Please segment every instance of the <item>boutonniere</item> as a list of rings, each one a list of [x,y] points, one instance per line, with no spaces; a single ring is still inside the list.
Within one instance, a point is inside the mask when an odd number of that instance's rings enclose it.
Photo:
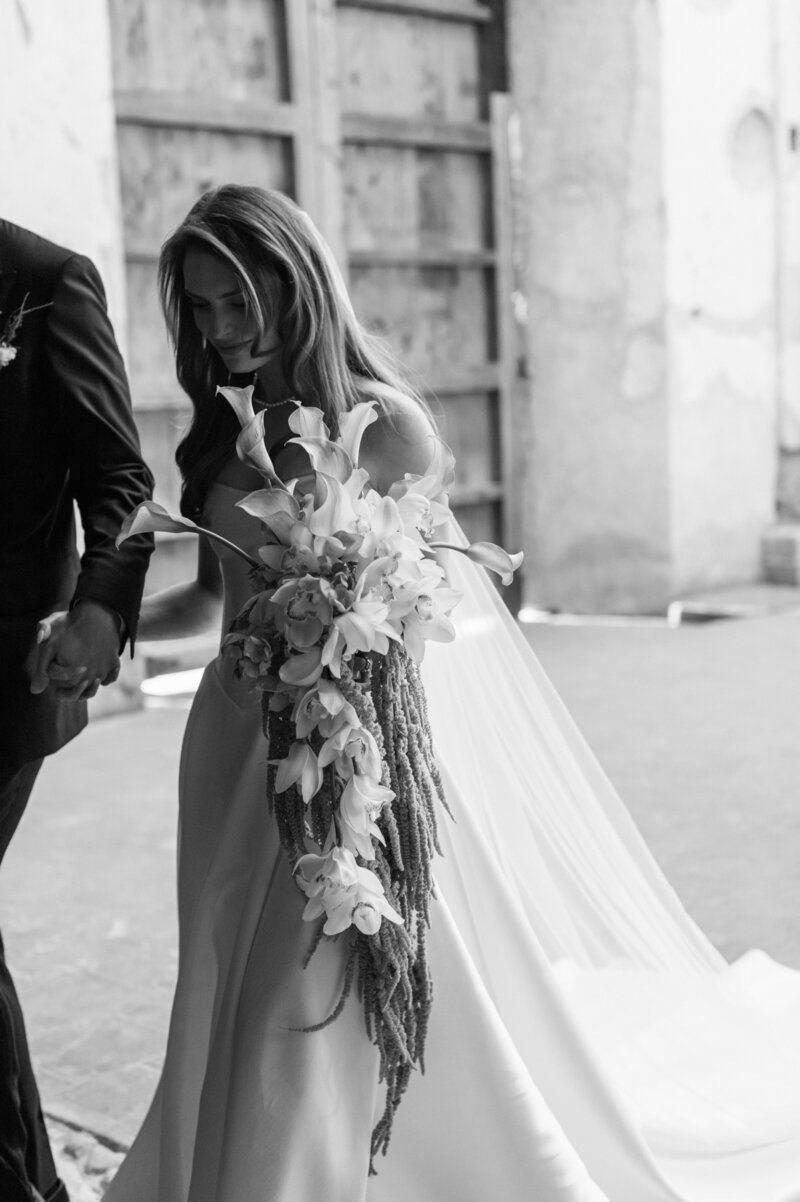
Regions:
[[[26,304],[30,294],[26,293],[21,305],[12,313],[0,335],[0,370],[15,360],[18,350],[13,344],[22,324],[24,317],[30,313],[49,307],[53,303],[51,302],[26,309]]]

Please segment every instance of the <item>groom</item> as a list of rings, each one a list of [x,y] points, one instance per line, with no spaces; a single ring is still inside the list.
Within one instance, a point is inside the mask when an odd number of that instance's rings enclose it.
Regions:
[[[126,513],[151,495],[152,477],[141,456],[124,368],[107,314],[102,283],[91,261],[0,219],[0,861],[14,833],[44,758],[76,735],[87,722],[86,698],[118,676],[122,648],[133,640],[152,540],[138,537],[115,551],[114,538]],[[0,940],[0,1199],[4,1202],[67,1202],[66,1190],[56,1175],[31,1066],[21,1011]],[[80,514],[84,551],[79,557],[74,516],[75,503]],[[48,617],[36,645],[37,623]]]

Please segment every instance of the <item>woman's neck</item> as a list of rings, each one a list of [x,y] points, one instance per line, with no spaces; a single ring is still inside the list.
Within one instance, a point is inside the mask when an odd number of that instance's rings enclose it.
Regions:
[[[269,404],[275,403],[289,398],[292,394],[291,387],[284,377],[282,362],[282,355],[278,353],[269,358],[256,372],[256,394]]]

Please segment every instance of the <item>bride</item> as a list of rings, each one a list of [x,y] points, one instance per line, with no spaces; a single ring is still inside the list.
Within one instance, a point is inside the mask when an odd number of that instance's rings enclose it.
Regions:
[[[464,596],[452,614],[458,635],[453,646],[429,645],[422,668],[436,753],[450,816],[441,813],[427,956],[434,991],[423,1071],[415,1071],[395,1115],[389,1148],[370,1174],[371,1133],[385,1106],[379,1050],[368,1036],[357,987],[334,1022],[324,1023],[341,996],[351,932],[316,942],[265,794],[268,751],[259,702],[224,651],[206,670],[187,724],[180,770],[178,885],[180,940],[179,971],[162,1077],[141,1129],[106,1197],[109,1202],[535,1202],[787,1202],[800,1198],[800,984],[796,975],[755,952],[729,967],[686,915],[480,567],[448,552],[448,582]],[[194,420],[178,451],[184,515],[247,551],[263,544],[261,524],[235,503],[263,484],[255,469],[236,458],[237,419],[216,386],[254,379],[268,450],[280,478],[303,477],[310,464],[293,437],[294,397],[322,409],[332,430],[360,401],[375,401],[379,416],[364,434],[360,463],[380,494],[407,473],[423,477],[438,448],[431,421],[386,352],[360,328],[331,255],[308,218],[281,194],[231,185],[203,195],[162,249],[159,276],[181,384],[194,404]],[[232,550],[200,538],[196,579],[145,599],[139,630],[146,640],[196,633],[220,620],[224,634],[253,591],[246,565]]]

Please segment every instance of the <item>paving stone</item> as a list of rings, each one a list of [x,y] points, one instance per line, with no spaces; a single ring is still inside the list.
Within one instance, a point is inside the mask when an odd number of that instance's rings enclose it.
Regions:
[[[87,1131],[77,1130],[53,1117],[48,1115],[47,1124],[59,1176],[67,1188],[71,1202],[98,1202],[117,1169],[123,1155],[122,1150],[109,1147]]]

